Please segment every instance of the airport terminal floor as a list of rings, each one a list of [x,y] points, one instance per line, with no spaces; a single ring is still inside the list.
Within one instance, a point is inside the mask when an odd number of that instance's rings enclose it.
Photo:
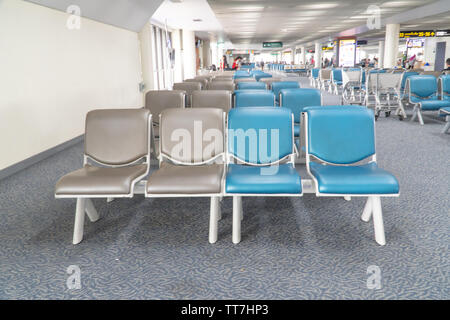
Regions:
[[[280,310],[299,312],[298,300],[450,300],[450,0],[365,1],[261,0],[136,0],[118,1],[0,0],[0,279],[0,300],[171,300],[159,308],[168,319],[192,316],[227,319],[249,316],[281,319]],[[223,304],[235,301],[245,306],[240,315],[233,313]],[[277,302],[295,303],[288,309],[274,307]]]

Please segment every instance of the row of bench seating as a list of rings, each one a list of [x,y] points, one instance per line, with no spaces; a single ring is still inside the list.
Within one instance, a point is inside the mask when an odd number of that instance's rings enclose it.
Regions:
[[[93,222],[100,218],[90,198],[111,198],[132,197],[136,194],[143,194],[147,197],[211,197],[209,239],[212,244],[217,241],[218,222],[221,218],[220,207],[220,197],[233,196],[233,223],[232,238],[234,243],[239,243],[241,238],[242,196],[301,196],[305,193],[313,193],[317,196],[354,197],[368,197],[362,217],[365,222],[373,217],[376,243],[385,245],[385,241],[380,196],[399,196],[399,185],[395,177],[378,167],[376,163],[374,117],[373,112],[365,107],[345,106],[304,108],[302,114],[293,114],[288,108],[259,107],[231,109],[227,115],[219,108],[169,108],[162,111],[156,121],[159,127],[159,169],[149,175],[152,128],[152,115],[149,109],[95,110],[88,113],[86,121],[84,165],[81,169],[64,176],[57,182],[55,194],[56,198],[77,198],[73,243],[78,244],[82,240],[85,213]],[[305,134],[306,168],[310,179],[302,179],[295,169],[294,118],[301,119]]]

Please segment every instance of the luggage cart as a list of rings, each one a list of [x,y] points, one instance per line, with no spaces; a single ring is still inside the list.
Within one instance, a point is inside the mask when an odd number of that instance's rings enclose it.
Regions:
[[[360,105],[364,102],[363,95],[364,97],[364,92],[362,84],[362,72],[363,72],[361,68],[357,69],[342,69],[342,104],[356,104]]]

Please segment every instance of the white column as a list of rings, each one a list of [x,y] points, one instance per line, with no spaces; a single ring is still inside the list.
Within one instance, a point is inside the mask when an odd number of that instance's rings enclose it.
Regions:
[[[304,64],[306,63],[306,47],[302,46],[301,49],[300,62]]]
[[[379,41],[378,56],[378,66],[379,68],[383,68],[384,62],[384,55],[385,45],[385,41]]]
[[[140,42],[140,51],[142,71],[142,78],[145,85],[145,92],[149,90],[155,89],[154,72],[154,64],[153,62],[154,58],[152,55],[153,49],[152,47],[154,43],[152,28],[150,23],[147,23],[143,28],[138,34]]]
[[[183,80],[193,78],[196,76],[196,64],[195,41],[195,35],[194,31],[186,30],[182,29],[182,40],[183,48],[182,52],[183,58]]]
[[[174,30],[172,33],[172,46],[174,50],[175,54],[174,73],[174,83],[178,83],[183,81],[183,62],[181,48],[181,30]]]
[[[386,29],[385,46],[384,55],[383,68],[392,68],[396,66],[397,55],[398,55],[399,40],[400,24],[387,24]]]
[[[320,68],[321,66],[321,44],[316,42],[315,45],[315,52],[314,56],[315,64],[315,68]]]

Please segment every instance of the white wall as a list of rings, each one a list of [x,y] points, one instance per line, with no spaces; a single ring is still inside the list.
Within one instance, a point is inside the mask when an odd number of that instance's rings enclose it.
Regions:
[[[175,51],[175,55],[174,76],[174,81],[175,83],[182,82],[183,80],[183,65],[181,49],[181,31],[179,29],[172,31],[172,44]]]
[[[85,114],[91,109],[102,108],[142,107],[142,97],[138,89],[138,84],[141,80],[141,71],[139,55],[139,43],[138,34],[83,18],[80,30],[69,30],[66,26],[68,14],[19,0],[2,0],[0,4],[0,63],[1,67],[0,86],[1,90],[0,99],[0,148],[1,152],[0,169],[10,166],[29,157],[67,141],[84,133]]]
[[[195,41],[195,35],[194,31],[187,30],[183,29],[182,32],[182,37],[183,49],[182,53],[183,57],[183,71],[184,75],[183,80],[193,78],[196,76],[196,64]]]

